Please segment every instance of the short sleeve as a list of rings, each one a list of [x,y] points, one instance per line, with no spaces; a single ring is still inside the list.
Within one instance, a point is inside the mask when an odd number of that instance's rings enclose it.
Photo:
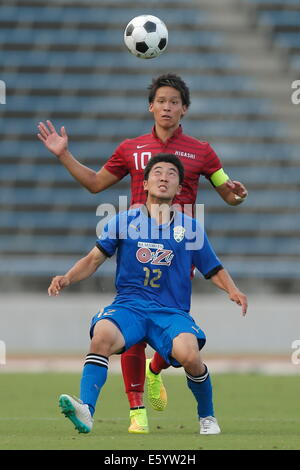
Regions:
[[[120,179],[121,179],[126,176],[129,172],[129,171],[124,151],[124,146],[126,145],[126,141],[125,141],[118,146],[113,154],[104,165],[104,168],[111,173]]]
[[[101,236],[96,240],[96,245],[106,256],[110,257],[114,255],[119,243],[119,214],[111,218],[108,223],[104,227]]]
[[[192,257],[193,263],[205,278],[208,279],[220,269],[224,268],[223,267],[220,260],[217,256],[212,247],[205,232],[198,222],[196,225],[196,236],[198,240],[197,248],[193,252]]]
[[[220,160],[218,156],[208,142],[207,145],[207,154],[206,152],[205,162],[203,170],[203,174],[204,174],[206,178],[208,178],[214,173],[223,167]]]

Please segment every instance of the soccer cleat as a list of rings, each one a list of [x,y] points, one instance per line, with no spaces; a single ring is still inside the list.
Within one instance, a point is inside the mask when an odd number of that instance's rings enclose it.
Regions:
[[[70,397],[69,395],[63,394],[59,397],[59,404],[61,411],[75,426],[79,433],[88,433],[92,430],[93,424],[93,420],[89,408],[87,404],[83,404],[82,401],[74,397]]]
[[[221,430],[215,417],[211,416],[206,416],[208,417],[200,418],[200,434],[205,435],[213,435],[218,434],[222,431]]]
[[[166,408],[167,404],[167,393],[162,381],[161,374],[155,374],[151,371],[150,366],[151,359],[146,359],[146,370],[147,384],[148,398],[153,409],[157,411],[162,411]]]
[[[141,434],[148,434],[149,432],[149,428],[148,424],[147,413],[145,408],[140,408],[138,409],[130,410],[130,417],[131,423],[128,429],[129,434],[130,433]]]

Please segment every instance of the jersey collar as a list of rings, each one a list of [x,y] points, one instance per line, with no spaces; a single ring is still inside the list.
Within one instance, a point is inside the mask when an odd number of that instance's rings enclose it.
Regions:
[[[182,126],[181,123],[177,129],[176,129],[172,135],[166,142],[162,142],[161,139],[159,139],[156,133],[155,126],[155,125],[153,126],[152,131],[152,135],[153,137],[164,145],[167,146],[169,142],[181,135],[183,132]]]
[[[170,226],[174,220],[175,219],[176,211],[172,210],[171,209],[170,216],[170,220],[166,223],[159,226],[157,226],[161,228]],[[141,213],[149,220],[151,219],[151,216],[148,209],[146,205],[143,205],[140,209]]]

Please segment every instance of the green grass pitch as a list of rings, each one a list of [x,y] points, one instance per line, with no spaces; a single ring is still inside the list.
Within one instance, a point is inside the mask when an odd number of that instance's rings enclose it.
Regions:
[[[163,412],[156,412],[148,407],[148,414],[151,430],[150,435],[133,435],[126,432],[129,424],[127,400],[123,390],[122,376],[110,374],[97,406],[94,428],[91,434],[83,435],[77,433],[70,422],[60,414],[58,407],[58,397],[61,393],[78,394],[80,375],[71,373],[26,373],[22,374],[0,373],[0,449],[67,449],[144,450],[170,450],[274,449],[300,449],[300,417],[298,412],[299,396],[299,376],[265,376],[257,374],[215,374],[213,380],[216,414],[223,433],[216,436],[200,436],[194,398],[187,387],[184,375],[165,375],[164,380],[168,391],[169,401],[167,409]]]

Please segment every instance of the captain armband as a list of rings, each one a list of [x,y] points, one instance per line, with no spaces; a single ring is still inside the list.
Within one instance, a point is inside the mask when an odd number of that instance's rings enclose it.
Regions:
[[[228,175],[224,172],[223,167],[212,174],[209,178],[213,186],[216,187],[220,186],[230,179]]]

